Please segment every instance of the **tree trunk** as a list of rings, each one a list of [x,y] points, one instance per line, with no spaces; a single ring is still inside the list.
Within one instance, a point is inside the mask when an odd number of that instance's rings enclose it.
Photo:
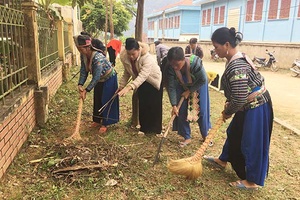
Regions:
[[[113,16],[113,0],[110,0],[110,19],[109,17],[110,21],[109,19],[110,25],[110,39],[113,39],[114,37],[114,31]]]
[[[105,47],[107,44],[107,38],[108,24],[108,0],[105,0],[105,11],[106,9],[105,18],[105,33],[104,37],[105,43]]]
[[[138,0],[137,14],[135,28],[135,39],[139,41],[142,41],[143,29],[143,24],[144,6],[144,0]],[[132,97],[132,113],[131,124],[134,128],[135,127],[138,125],[139,125],[139,106],[137,93],[135,92]]]

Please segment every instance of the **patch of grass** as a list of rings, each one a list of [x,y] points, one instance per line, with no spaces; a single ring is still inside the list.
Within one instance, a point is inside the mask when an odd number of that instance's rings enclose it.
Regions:
[[[122,199],[168,199],[172,200],[193,199],[299,199],[300,162],[299,137],[275,124],[271,143],[270,156],[270,166],[269,175],[264,188],[258,191],[245,191],[232,188],[227,183],[238,180],[233,170],[229,167],[225,170],[216,169],[208,163],[202,160],[203,172],[201,177],[194,181],[187,180],[183,177],[169,173],[166,166],[168,159],[177,159],[192,156],[201,145],[199,129],[196,124],[191,124],[193,142],[185,148],[178,148],[178,142],[181,138],[174,132],[170,131],[163,145],[159,163],[153,167],[154,157],[161,139],[154,136],[141,137],[137,135],[137,129],[130,127],[131,107],[131,95],[120,98],[121,122],[108,128],[108,134],[100,136],[97,129],[88,128],[92,117],[92,92],[88,94],[83,110],[80,130],[83,140],[78,142],[70,143],[65,143],[64,139],[70,136],[74,131],[78,105],[77,82],[76,78],[71,81],[64,83],[52,99],[49,107],[50,111],[47,124],[41,128],[37,128],[29,135],[28,139],[2,179],[0,186],[0,199]],[[222,94],[214,90],[210,90],[211,108],[211,120],[213,125],[220,115],[225,100]],[[220,129],[214,139],[214,145],[206,150],[206,155],[219,156],[226,136],[227,121]],[[102,164],[103,167],[96,169],[87,169],[58,174],[53,173],[56,170],[70,167]],[[171,116],[171,107],[165,91],[164,96],[163,123],[166,128]],[[117,68],[119,80],[123,72],[119,62]],[[45,158],[39,162],[33,163],[29,161]],[[117,184],[109,185],[113,180]]]

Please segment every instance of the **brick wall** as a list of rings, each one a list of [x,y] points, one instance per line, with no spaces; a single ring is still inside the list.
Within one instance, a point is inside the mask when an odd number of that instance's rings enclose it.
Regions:
[[[34,91],[32,87],[28,88],[26,93],[20,95],[24,95],[19,99],[19,105],[17,102],[18,107],[3,120],[0,125],[0,176],[1,178],[11,163],[23,144],[27,140],[28,135],[35,125],[35,121],[34,98]]]
[[[0,178],[2,177],[9,166],[26,140],[28,136],[33,129],[36,125],[36,111],[35,109],[34,86],[27,86],[23,89],[27,91],[20,93],[12,99],[17,99],[13,104],[5,107],[6,112],[4,112],[6,116],[2,116],[3,121],[0,121]],[[56,92],[62,83],[62,66],[60,65],[45,77],[43,77],[43,86],[48,88],[49,96],[52,97]]]

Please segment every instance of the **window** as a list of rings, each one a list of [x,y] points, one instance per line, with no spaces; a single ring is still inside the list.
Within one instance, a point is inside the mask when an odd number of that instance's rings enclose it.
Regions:
[[[289,17],[291,2],[291,0],[270,0],[269,11],[268,19],[288,19]]]
[[[203,27],[205,25],[210,25],[211,21],[211,9],[206,9],[208,10],[203,10],[202,13],[202,23]]]
[[[170,17],[169,19],[169,23],[171,30],[173,27],[173,17]]]
[[[175,19],[174,28],[179,28],[180,22],[180,16],[176,16],[174,17]]]
[[[224,22],[224,16],[225,10],[225,6],[220,6],[222,7],[216,7],[214,11],[214,24],[223,24]]]
[[[214,13],[214,24],[218,24],[219,18],[219,7],[216,7]]]
[[[262,19],[263,4],[263,0],[251,0],[247,1],[246,17],[246,21],[261,21]]]
[[[298,18],[300,18],[300,2],[299,0],[298,11]]]

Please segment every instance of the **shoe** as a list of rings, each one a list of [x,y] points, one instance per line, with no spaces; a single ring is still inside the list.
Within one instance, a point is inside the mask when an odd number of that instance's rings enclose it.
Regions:
[[[163,133],[158,133],[160,134],[156,134],[156,137],[162,138],[164,135]]]
[[[179,143],[179,147],[183,148],[187,146],[187,145],[191,143],[191,140],[187,140],[189,141],[186,140],[184,141],[180,141]]]
[[[258,190],[259,186],[251,187],[247,187],[241,182],[243,181],[235,181],[237,182],[232,182],[228,184],[232,187],[234,187],[239,189],[248,190]]]
[[[145,133],[141,131],[140,132],[139,130],[138,135],[143,136],[145,135]]]
[[[214,157],[204,155],[203,158],[207,161],[212,164],[216,167],[221,169],[225,169],[225,167],[216,162]]]
[[[105,134],[107,131],[107,127],[105,126],[101,126],[99,130],[100,135],[101,134]]]
[[[93,123],[90,125],[90,128],[95,128],[100,126],[100,123],[95,122],[91,122]]]

